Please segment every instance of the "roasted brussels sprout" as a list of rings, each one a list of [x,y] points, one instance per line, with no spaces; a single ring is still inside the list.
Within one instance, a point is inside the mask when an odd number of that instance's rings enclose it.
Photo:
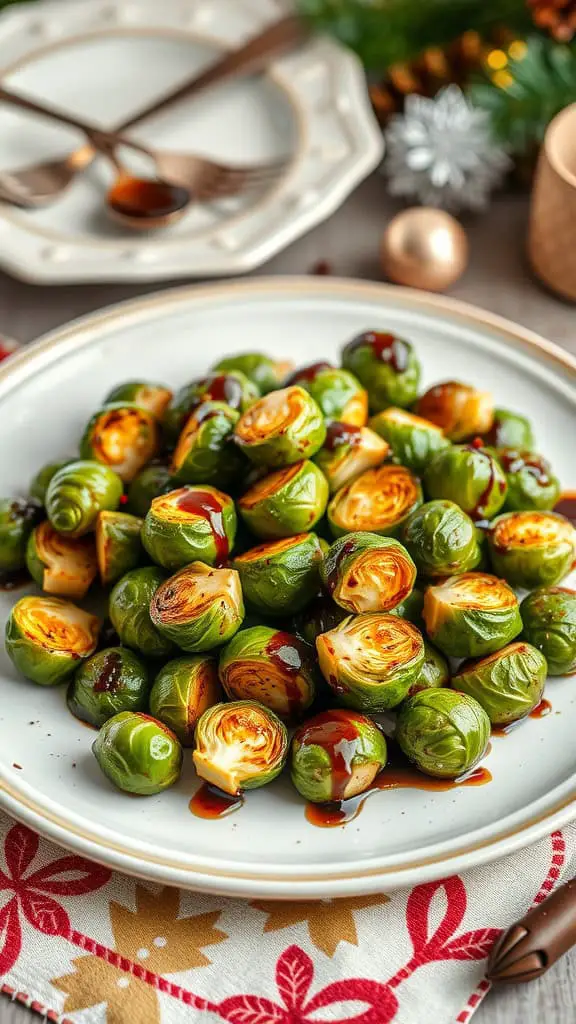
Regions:
[[[233,430],[239,418],[238,413],[222,402],[207,401],[196,407],[186,422],[174,451],[171,466],[171,472],[174,480],[180,483],[202,484],[218,483],[221,487],[236,481],[242,472],[244,461],[236,446],[232,442]]]
[[[320,667],[323,675],[340,702],[346,706],[371,713],[381,712],[397,706],[406,696],[410,688],[420,674],[424,660],[424,644],[422,636],[415,626],[400,617],[388,614],[365,614],[346,618],[338,626],[317,638],[316,643]]]
[[[286,385],[298,385],[306,389],[318,404],[325,418],[360,427],[365,425],[368,414],[368,394],[355,377],[346,370],[337,368],[326,362],[319,362],[297,370],[288,380]]]
[[[108,406],[113,403],[134,404],[152,413],[156,418],[161,420],[168,405],[172,398],[172,391],[165,386],[154,382],[140,381],[128,381],[113,388],[105,398],[104,405]]]
[[[26,563],[26,553],[28,540],[42,515],[41,507],[35,500],[9,499],[0,499],[0,572],[14,572],[23,568]]]
[[[541,455],[528,451],[509,447],[496,450],[495,456],[505,474],[507,485],[507,492],[505,506],[505,510],[547,510],[553,508],[560,494],[560,483],[553,474],[550,464]]]
[[[343,366],[355,375],[368,392],[370,408],[374,414],[390,406],[401,407],[410,407],[417,397],[420,375],[420,366],[412,346],[409,342],[391,333],[369,330],[349,342],[343,349],[342,358]]]
[[[324,514],[328,499],[328,484],[321,470],[311,461],[305,460],[275,471],[255,482],[238,501],[238,512],[253,534],[263,539],[279,539],[312,530]]]
[[[113,469],[123,481],[130,482],[144,466],[148,462],[157,454],[160,446],[160,436],[156,419],[152,412],[133,403],[114,402],[108,405],[94,414],[87,426],[80,447],[81,459],[92,459]]]
[[[204,655],[192,655],[172,660],[163,667],[156,677],[150,693],[150,711],[153,717],[167,725],[175,734],[184,747],[193,746],[195,727],[202,714],[210,707],[222,700],[222,692],[218,681],[217,663],[212,657]]]
[[[192,563],[167,580],[156,591],[150,603],[150,615],[153,623],[164,637],[178,645],[181,649],[194,653],[210,650],[230,640],[240,627],[244,617],[244,607],[239,575],[234,569],[214,569],[202,562],[197,561]]]
[[[175,487],[168,467],[160,463],[153,462],[142,470],[130,483],[127,494],[128,498],[128,509],[130,513],[143,518],[147,513],[154,498],[166,493]]]
[[[164,567],[172,570],[184,567],[193,561],[199,559],[211,565],[219,565],[226,562],[235,540],[237,520],[234,502],[228,495],[208,485],[180,487],[154,499],[144,521],[142,532],[142,543],[153,560]]]
[[[245,375],[259,390],[263,395],[281,386],[293,365],[287,361],[279,362],[259,353],[245,353],[220,360],[213,368],[213,372],[228,373],[239,371]]]
[[[264,626],[257,626],[238,632],[221,652],[219,664],[219,678],[228,697],[232,700],[257,700],[286,721],[298,721],[313,702],[315,694],[315,674],[312,650],[296,637],[290,633]]]
[[[571,569],[576,555],[576,531],[569,520],[558,514],[533,510],[505,513],[494,520],[488,533],[490,556],[494,571],[514,586],[532,589],[542,586],[552,586],[561,581]]]
[[[366,471],[345,487],[336,493],[328,505],[328,519],[332,533],[336,537],[360,530],[385,535],[398,535],[406,518],[423,503],[422,491],[419,480],[406,468],[393,464],[385,464],[379,468]]]
[[[206,377],[193,381],[182,388],[176,393],[164,414],[163,426],[168,441],[175,443],[194,409],[205,402],[213,402],[224,403],[229,409],[244,413],[260,396],[260,391],[243,373],[235,370],[222,373],[212,373]]]
[[[71,458],[51,462],[45,465],[40,469],[33,479],[30,485],[30,493],[31,497],[44,504],[48,487],[54,475],[59,470],[75,460]]]
[[[303,387],[291,386],[268,394],[255,403],[249,410],[242,415],[236,426],[234,437],[239,448],[256,464],[271,468],[283,467],[311,457],[320,449],[324,442],[326,434],[325,421],[319,406]]]
[[[86,593],[97,575],[98,569],[95,545],[92,537],[85,536],[78,538],[66,537],[57,533],[47,520],[35,528],[28,541],[26,556],[26,564],[32,578],[46,593],[63,597],[81,599]]]
[[[424,592],[417,587],[414,587],[410,594],[398,605],[392,609],[390,613],[406,619],[422,630],[424,629],[422,614],[424,598]]]
[[[487,574],[475,572],[467,572],[450,578],[428,588],[425,593],[423,614],[427,632],[434,643],[446,654],[453,657],[476,657],[492,653],[502,648],[520,633],[522,628],[518,600],[513,590],[502,580]]]
[[[102,584],[107,585],[113,584],[129,571],[135,568],[142,562],[144,554],[141,539],[143,520],[127,513],[104,511],[99,513],[96,526],[96,547],[98,567]]]
[[[139,657],[127,648],[115,647],[100,651],[79,666],[68,687],[67,698],[68,707],[74,716],[99,728],[110,718],[121,712],[146,710],[150,685],[148,670]]]
[[[233,565],[239,574],[244,595],[250,606],[263,614],[272,616],[293,614],[304,608],[318,591],[320,579],[320,566],[323,560],[323,550],[319,539],[315,533],[304,533],[288,538],[260,545],[235,558]]]
[[[396,461],[418,473],[422,472],[428,465],[433,455],[440,450],[448,447],[450,443],[439,426],[402,409],[391,407],[373,416],[369,422],[369,427],[387,442]]]
[[[512,447],[524,450],[532,450],[534,446],[534,439],[531,425],[528,419],[521,415],[504,409],[495,409],[491,428],[483,433],[485,444],[497,448],[505,448]]]
[[[454,445],[437,453],[432,459],[424,475],[424,483],[429,496],[434,499],[445,499],[454,502],[475,521],[490,519],[500,511],[506,498],[507,489],[506,478],[502,469],[491,453],[473,444],[469,445]]]
[[[561,587],[540,588],[523,599],[520,608],[523,624],[523,637],[543,654],[547,662],[549,675],[556,676],[573,674],[576,670],[576,591]]]
[[[428,640],[424,639],[424,661],[419,676],[409,689],[408,698],[426,689],[446,687],[450,684],[450,667],[444,655],[431,644]]]
[[[195,736],[196,747],[193,753],[193,761],[198,775],[209,783],[232,795],[239,795],[242,791],[258,788],[270,782],[280,774],[288,756],[288,735],[285,726],[275,714],[256,701],[237,701],[231,703],[215,705],[203,713],[196,727]]]
[[[16,668],[27,678],[41,685],[50,686],[61,683],[70,676],[77,667],[80,660],[89,657],[96,648],[101,620],[83,611],[72,604],[57,598],[29,596],[20,599],[13,607],[6,624],[5,648]]]
[[[405,522],[401,534],[401,538],[412,557],[420,574],[429,578],[450,576],[476,568],[480,564],[481,554],[477,529],[468,515],[455,502],[444,500],[435,500],[426,503],[412,513]]]
[[[92,750],[104,775],[120,790],[137,795],[152,795],[167,789],[177,781],[180,775],[183,756],[182,749],[176,737],[166,726],[146,714],[124,711],[107,720],[100,730],[92,746]]]
[[[118,508],[123,490],[121,478],[111,469],[95,461],[79,460],[68,464],[55,473],[48,487],[45,500],[47,514],[54,528],[60,533],[76,537],[84,535],[95,528],[98,512],[106,510],[113,511]]]
[[[442,778],[457,778],[475,767],[487,751],[490,735],[490,720],[478,702],[468,695],[444,688],[440,689],[427,689],[413,696],[400,708],[397,719],[395,737],[404,754],[425,774]]]
[[[406,599],[412,590],[416,579],[416,567],[406,549],[396,540],[367,532],[358,532],[334,541],[321,568],[322,581],[327,591],[336,603],[349,612],[356,613],[390,611]]]
[[[294,786],[305,799],[317,803],[342,800],[359,795],[370,787],[376,776],[386,763],[387,749],[385,737],[376,724],[369,718],[356,712],[342,709],[336,709],[321,713],[310,719],[297,730],[293,738],[291,748],[291,775]]]
[[[547,676],[547,665],[544,656],[534,647],[522,641],[515,641],[501,650],[482,658],[469,660],[462,664],[452,681],[453,688],[472,697],[483,707],[493,725],[503,726],[526,716],[541,700]]]
[[[111,621],[122,643],[149,657],[168,657],[174,650],[173,644],[155,628],[150,616],[150,603],[156,591],[167,578],[162,570],[154,566],[133,569],[118,581],[111,593],[109,603],[109,613]]]
[[[317,636],[335,628],[348,614],[324,594],[320,594],[307,606],[304,611],[295,616],[292,621],[292,628],[296,635],[314,648]]]
[[[471,436],[482,436],[491,429],[494,417],[493,399],[490,393],[479,391],[468,385],[455,381],[448,381],[432,387],[418,399],[415,409],[416,413],[440,427],[447,438],[453,441],[462,441]]]
[[[373,431],[365,427],[358,427],[333,420],[327,427],[326,441],[313,460],[320,467],[328,482],[331,495],[343,487],[366,470],[380,466],[390,451],[388,444]]]

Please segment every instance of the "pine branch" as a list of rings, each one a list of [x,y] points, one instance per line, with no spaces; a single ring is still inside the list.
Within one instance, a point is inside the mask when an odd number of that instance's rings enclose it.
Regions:
[[[527,40],[527,51],[523,58],[509,61],[505,71],[511,76],[509,84],[500,86],[488,78],[472,84],[468,93],[473,102],[490,113],[495,136],[509,145],[516,154],[525,154],[542,141],[548,124],[557,113],[572,102],[576,102],[576,42],[566,46],[543,37],[533,36]]]
[[[412,60],[428,47],[447,45],[467,30],[475,30],[482,34],[494,27],[504,25],[513,30],[523,33],[529,30],[531,21],[525,0],[297,0],[301,13],[320,29],[327,30],[355,50],[368,68],[384,72],[391,64]]]

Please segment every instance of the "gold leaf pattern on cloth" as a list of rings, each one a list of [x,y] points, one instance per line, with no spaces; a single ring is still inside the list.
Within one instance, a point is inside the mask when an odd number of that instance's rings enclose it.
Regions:
[[[371,896],[308,902],[251,901],[251,906],[267,914],[268,918],[264,926],[264,932],[272,932],[307,922],[310,939],[315,946],[329,957],[333,956],[340,942],[347,942],[353,945],[358,945],[358,940],[354,912],[373,906],[384,905],[390,898],[382,893]]]

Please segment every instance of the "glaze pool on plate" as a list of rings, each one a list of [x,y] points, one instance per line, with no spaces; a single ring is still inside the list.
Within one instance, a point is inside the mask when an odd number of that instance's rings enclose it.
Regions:
[[[239,895],[320,897],[374,891],[443,875],[504,854],[547,833],[576,814],[574,809],[573,740],[576,698],[572,679],[552,679],[546,691],[554,710],[544,718],[530,720],[494,744],[484,764],[494,778],[489,785],[438,793],[403,789],[374,794],[358,818],[342,829],[316,828],[306,822],[304,805],[286,779],[251,794],[239,811],[217,820],[201,820],[187,808],[196,782],[188,754],[181,783],[158,798],[134,799],[113,790],[103,779],[89,749],[93,736],[66,712],[63,690],[45,691],[17,678],[4,652],[0,657],[0,774],[2,807],[58,841],[117,868],[176,884]],[[205,371],[209,362],[237,349],[258,349],[299,362],[335,357],[341,344],[367,327],[384,325],[415,342],[424,370],[423,386],[456,375],[494,392],[497,403],[529,413],[541,451],[551,459],[565,490],[573,488],[573,455],[565,441],[574,433],[576,367],[566,354],[531,346],[529,333],[457,303],[383,286],[319,278],[262,280],[166,293],[96,315],[57,333],[0,370],[0,493],[20,492],[42,462],[69,452],[90,414],[114,383],[132,376],[136,359],[141,375],[176,385]],[[14,595],[0,593],[0,615],[4,620]]]

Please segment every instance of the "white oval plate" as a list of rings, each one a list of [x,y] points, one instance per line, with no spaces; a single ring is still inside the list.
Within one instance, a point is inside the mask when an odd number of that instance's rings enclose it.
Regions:
[[[0,657],[0,802],[7,811],[62,844],[113,867],[173,884],[233,895],[314,898],[380,891],[449,874],[510,853],[576,817],[574,770],[575,680],[554,678],[547,686],[554,712],[541,720],[529,720],[505,738],[494,738],[486,764],[494,778],[487,786],[434,793],[406,789],[371,796],[358,818],[343,828],[321,829],[306,823],[303,803],[285,778],[250,794],[242,809],[224,819],[206,822],[191,815],[187,804],[197,785],[189,752],[180,784],[160,796],[136,799],[115,791],[102,776],[89,749],[94,736],[66,711],[63,689],[45,690],[18,678],[4,652]],[[235,350],[257,349],[301,363],[322,358],[337,359],[340,346],[360,330],[375,326],[400,332],[415,343],[423,365],[424,385],[457,375],[493,392],[498,403],[527,413],[533,421],[540,449],[550,457],[565,486],[575,485],[573,444],[576,401],[576,364],[570,356],[520,327],[457,302],[382,285],[330,279],[259,280],[179,290],[121,305],[81,320],[51,335],[0,367],[1,494],[19,493],[42,463],[73,450],[88,417],[114,383],[135,375],[163,379],[175,386],[205,371],[212,362]],[[0,618],[4,619],[14,598],[0,594]]]
[[[216,203],[191,206],[185,217],[171,228],[151,233],[132,232],[115,224],[104,212],[104,195],[113,172],[99,159],[54,205],[31,212],[0,204],[0,266],[33,283],[162,280],[243,273],[259,265],[334,212],[361,180],[379,163],[383,149],[382,135],[370,107],[362,68],[353,54],[327,38],[316,38],[285,58],[272,64],[268,75],[224,84],[193,100],[185,101],[135,128],[132,137],[155,147],[200,153],[235,165],[287,160],[285,173],[270,189]],[[0,16],[0,67],[7,86],[110,128],[189,77],[223,50],[238,44],[281,15],[284,4],[269,0],[86,0],[79,3],[50,2],[11,7]],[[65,155],[82,141],[78,133],[0,103],[0,172]]]

